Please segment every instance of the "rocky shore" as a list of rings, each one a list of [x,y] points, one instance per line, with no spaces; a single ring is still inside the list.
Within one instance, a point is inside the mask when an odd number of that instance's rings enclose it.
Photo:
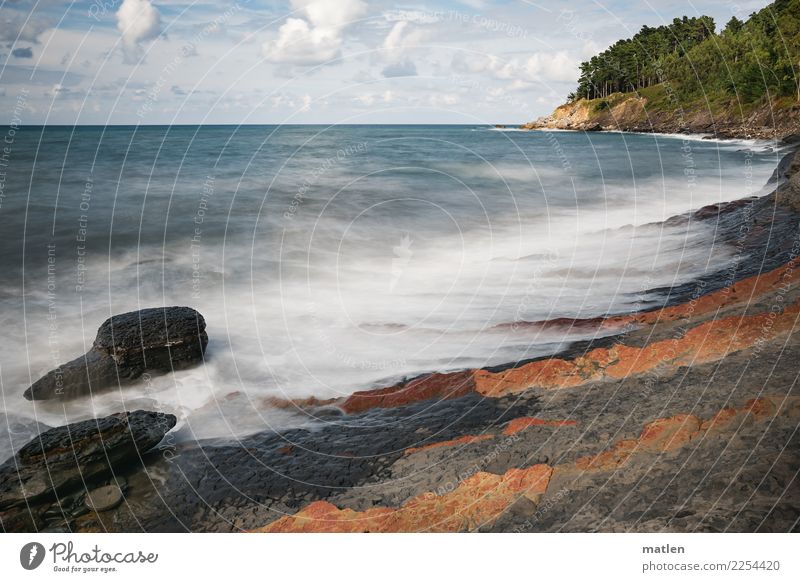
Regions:
[[[521,129],[544,130],[613,131],[674,134],[681,133],[704,134],[716,138],[782,140],[800,134],[800,104],[788,105],[768,102],[745,112],[735,107],[715,111],[709,104],[684,109],[668,103],[653,103],[644,95],[633,93],[616,93],[604,99],[582,99],[561,105],[551,114],[522,125]]]
[[[731,268],[662,292],[665,304],[658,309],[585,320],[530,321],[519,325],[597,330],[597,339],[575,345],[558,355],[496,367],[431,374],[335,400],[265,401],[262,405],[284,407],[317,417],[316,428],[263,432],[237,442],[174,443],[169,440],[175,417],[140,411],[44,431],[0,468],[0,523],[5,531],[257,531],[262,532],[381,531],[682,531],[779,532],[800,530],[800,392],[798,388],[800,339],[800,153],[788,155],[773,177],[774,191],[767,196],[711,206],[670,220],[674,222],[704,221],[715,227],[718,242],[736,246],[738,260]],[[179,335],[195,356],[206,347],[198,313]],[[151,345],[161,362],[173,335],[156,332]],[[99,334],[96,346],[117,354],[117,339],[107,345]],[[76,471],[89,474],[85,483],[75,479]]]

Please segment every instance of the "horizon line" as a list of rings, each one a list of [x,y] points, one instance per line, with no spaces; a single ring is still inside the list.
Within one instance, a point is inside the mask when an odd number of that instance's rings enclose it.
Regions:
[[[233,127],[285,126],[364,126],[451,126],[468,127],[472,126],[503,127],[518,127],[523,124],[515,123],[490,123],[485,123],[237,123],[150,123],[146,124],[126,123],[115,123],[105,124],[93,123],[81,124],[53,123],[39,124],[34,123],[17,126],[19,130],[28,127],[176,127],[216,126]],[[3,123],[2,127],[12,127],[10,123]]]

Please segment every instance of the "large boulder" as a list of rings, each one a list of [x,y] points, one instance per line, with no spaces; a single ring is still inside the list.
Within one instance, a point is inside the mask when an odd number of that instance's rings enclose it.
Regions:
[[[83,488],[91,488],[119,471],[126,472],[141,467],[142,455],[157,445],[177,421],[174,415],[140,410],[115,414],[104,418],[88,420],[50,429],[40,434],[20,449],[15,456],[0,466],[0,510],[22,507],[29,508]]]
[[[85,354],[49,372],[26,390],[24,396],[29,400],[39,400],[59,398],[71,398],[99,391],[135,380],[146,372],[164,373],[190,366],[200,362],[208,342],[205,320],[199,312],[188,307],[164,307],[145,309],[113,316],[100,326],[92,348]]]

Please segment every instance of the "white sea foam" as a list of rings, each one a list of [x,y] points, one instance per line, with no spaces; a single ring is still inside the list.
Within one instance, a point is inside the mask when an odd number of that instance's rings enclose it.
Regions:
[[[695,178],[688,181],[683,158],[643,137],[591,136],[591,142],[564,142],[566,164],[552,144],[540,135],[523,157],[501,137],[484,160],[440,155],[438,142],[419,154],[429,165],[412,173],[400,168],[416,150],[408,147],[395,161],[406,134],[401,134],[376,163],[373,159],[336,166],[305,192],[290,219],[284,218],[304,174],[283,174],[271,185],[263,176],[219,179],[216,212],[209,210],[198,259],[187,238],[168,239],[155,214],[138,244],[138,221],[114,225],[134,241],[125,248],[90,255],[87,265],[90,283],[81,295],[59,295],[55,322],[51,321],[47,285],[28,285],[24,318],[20,299],[9,292],[0,297],[5,333],[0,340],[4,410],[52,424],[139,407],[178,414],[180,438],[234,438],[260,430],[309,425],[305,416],[270,406],[270,398],[335,397],[423,373],[506,363],[550,353],[587,335],[502,325],[562,317],[592,317],[658,305],[664,298],[643,291],[682,283],[728,266],[734,250],[714,243],[713,225],[664,225],[667,218],[710,203],[738,198],[758,189],[772,170],[768,158],[758,158],[748,169],[734,163],[709,169],[717,144],[698,143]],[[205,315],[210,339],[205,364],[67,403],[27,403],[19,396],[26,386],[48,370],[87,351],[98,327],[110,314],[159,305],[191,305]],[[190,225],[198,203],[175,198],[184,221]],[[316,154],[296,162],[300,169],[319,162]],[[752,191],[745,191],[743,172],[750,172]],[[451,141],[471,132],[452,130]],[[481,142],[468,143],[477,152]]]

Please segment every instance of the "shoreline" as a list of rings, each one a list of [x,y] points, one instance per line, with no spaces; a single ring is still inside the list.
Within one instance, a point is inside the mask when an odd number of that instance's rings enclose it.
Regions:
[[[737,244],[743,255],[736,268],[668,290],[673,300],[658,308],[585,320],[527,323],[533,325],[612,327],[617,333],[562,352],[515,365],[424,375],[392,386],[358,392],[344,399],[268,402],[316,416],[321,427],[262,432],[232,443],[164,441],[135,464],[118,472],[104,486],[118,485],[126,502],[102,511],[86,511],[81,490],[19,509],[0,507],[0,519],[6,531],[786,531],[797,527],[800,497],[791,467],[800,461],[800,392],[795,354],[800,353],[800,203],[800,150],[796,147],[776,165],[771,194],[710,206],[669,219],[714,221],[719,240]],[[168,433],[173,419],[160,421]],[[771,487],[761,488],[766,475]]]
[[[670,132],[615,129],[603,129],[591,130],[576,128],[560,128],[545,126],[530,127],[518,126],[519,127],[495,128],[491,129],[501,132],[506,131],[514,132],[589,133],[618,134],[623,136],[632,135],[650,136],[684,140],[727,144],[736,143],[746,146],[775,147],[779,150],[794,147],[800,139],[800,135],[791,134],[778,138],[731,136],[716,136],[712,133],[704,132]]]

